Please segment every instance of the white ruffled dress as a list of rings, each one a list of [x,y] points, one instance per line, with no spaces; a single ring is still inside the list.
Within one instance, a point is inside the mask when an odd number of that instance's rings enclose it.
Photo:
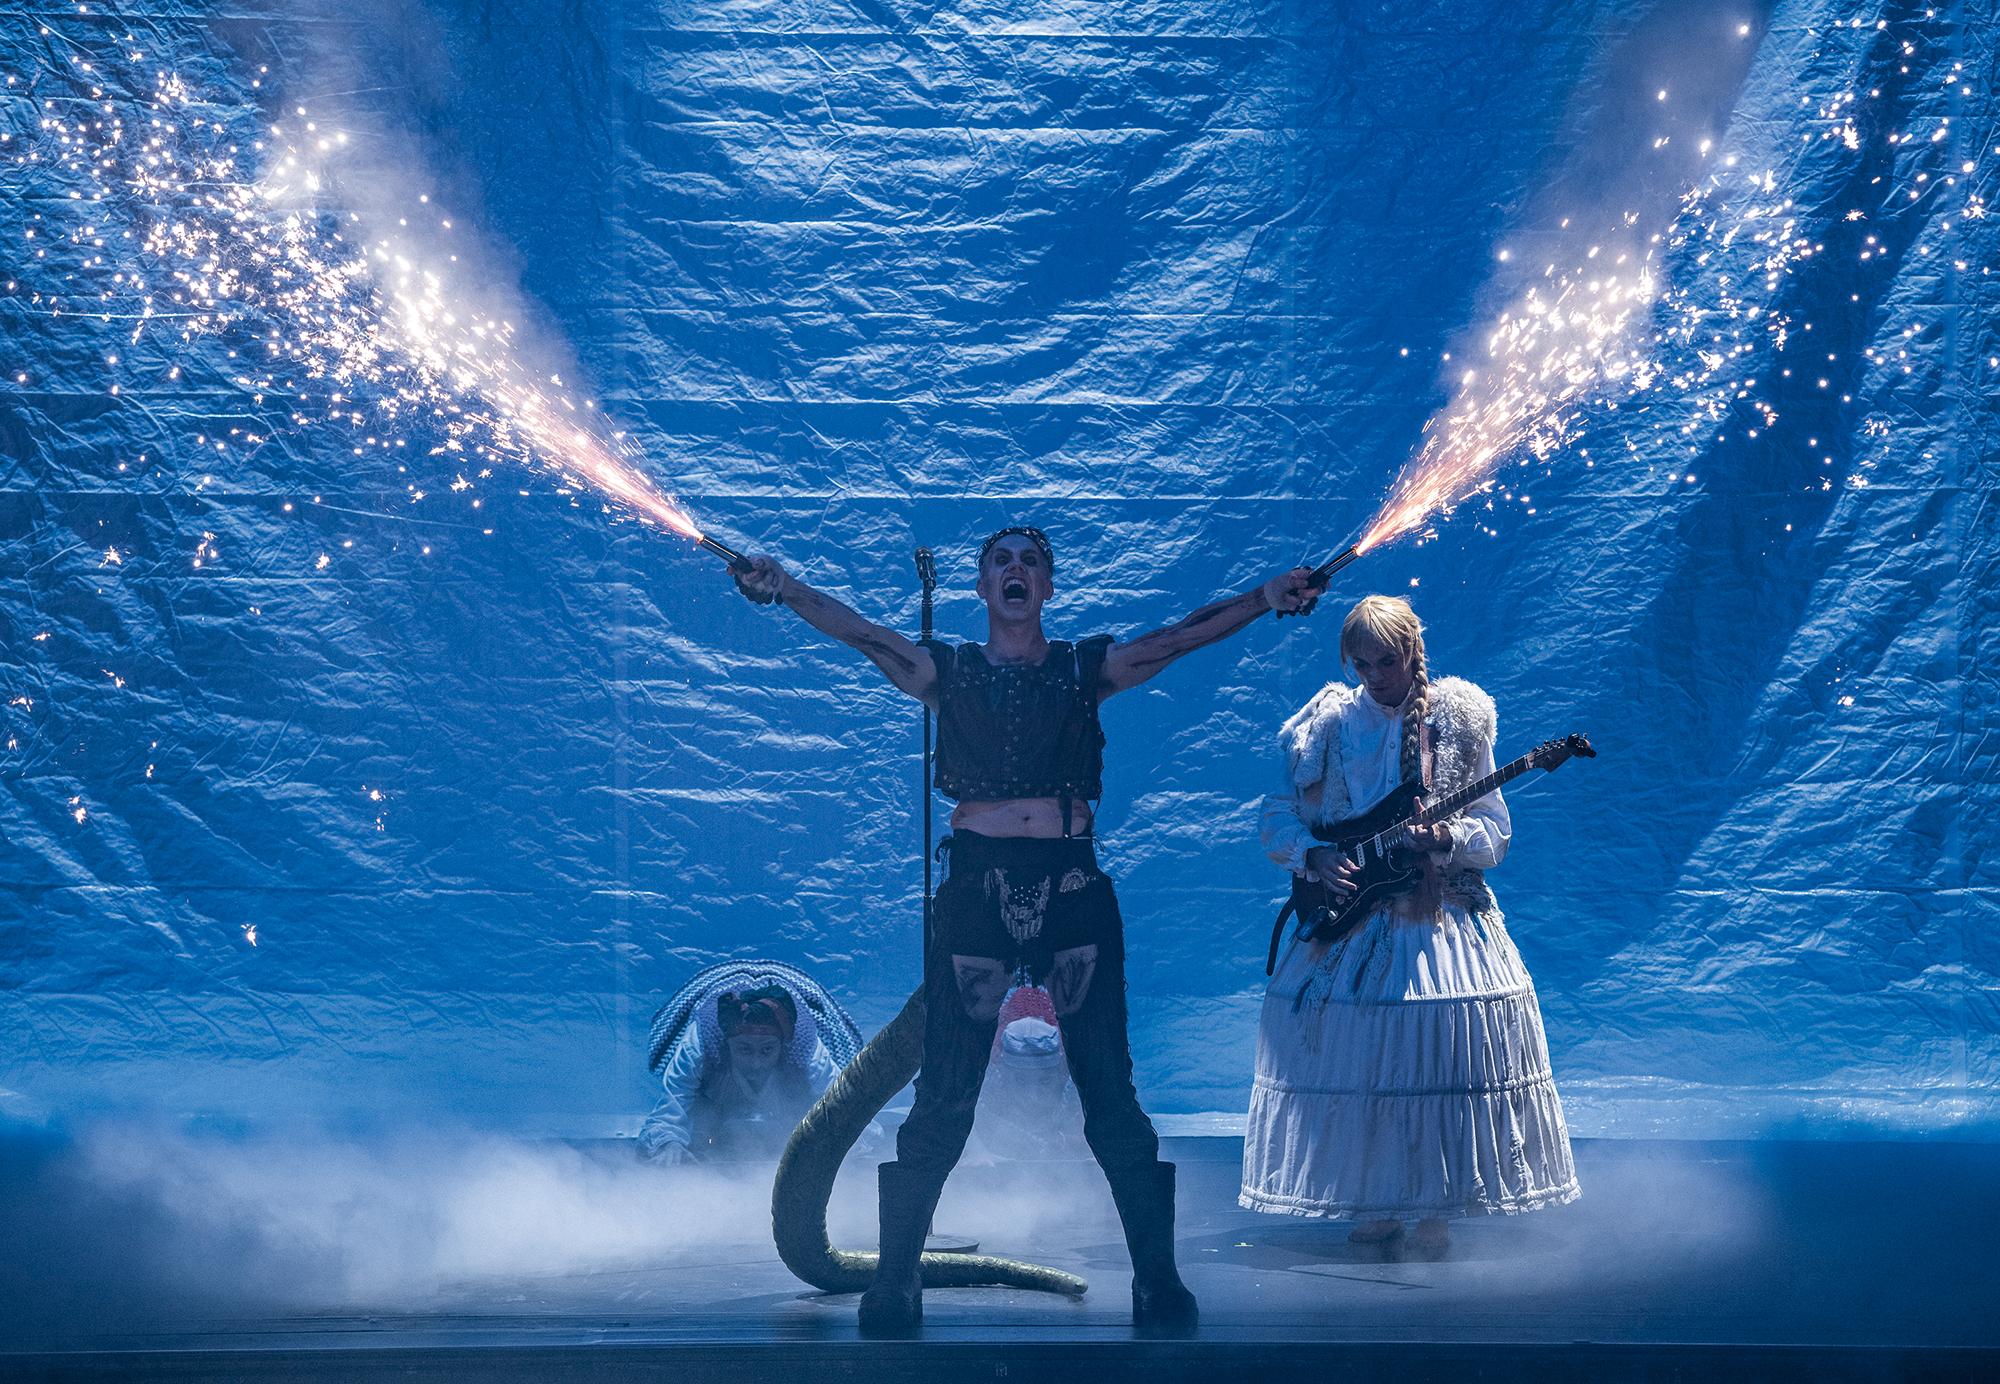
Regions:
[[[1241,1205],[1258,1211],[1361,1220],[1442,1218],[1521,1212],[1575,1199],[1579,1187],[1533,984],[1497,911],[1480,917],[1447,900],[1434,913],[1382,909],[1338,944],[1288,941],[1266,991],[1246,1135]],[[1340,710],[1340,752],[1350,803],[1378,803],[1399,781],[1402,708],[1385,708],[1363,692]],[[1512,832],[1507,809],[1497,790],[1451,823],[1453,849],[1433,856],[1438,864],[1488,870],[1504,857]],[[1288,773],[1283,792],[1265,799],[1261,837],[1274,862],[1303,875],[1305,851],[1317,844],[1306,826],[1314,794],[1293,784]],[[1493,753],[1486,743],[1474,777],[1493,772]]]

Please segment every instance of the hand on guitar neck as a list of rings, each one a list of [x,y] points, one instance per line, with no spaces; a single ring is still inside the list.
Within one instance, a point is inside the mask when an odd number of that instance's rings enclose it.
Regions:
[[[1430,853],[1451,851],[1453,844],[1452,834],[1447,824],[1441,823],[1417,823],[1407,828],[1408,845],[1415,850]]]

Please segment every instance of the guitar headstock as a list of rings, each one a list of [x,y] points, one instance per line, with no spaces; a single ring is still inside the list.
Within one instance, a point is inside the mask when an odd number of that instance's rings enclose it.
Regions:
[[[1568,736],[1544,742],[1529,754],[1536,767],[1552,772],[1573,757],[1594,758],[1597,754],[1585,734],[1575,733]]]

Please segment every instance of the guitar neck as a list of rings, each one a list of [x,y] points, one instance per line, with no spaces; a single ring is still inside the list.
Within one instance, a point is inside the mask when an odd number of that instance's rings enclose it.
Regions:
[[[1434,822],[1447,818],[1528,771],[1533,765],[1534,757],[1532,753],[1511,761],[1494,772],[1425,806],[1423,817]]]

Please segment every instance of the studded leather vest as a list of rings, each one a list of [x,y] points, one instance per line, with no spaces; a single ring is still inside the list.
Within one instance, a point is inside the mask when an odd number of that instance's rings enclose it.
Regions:
[[[1078,642],[1052,641],[1040,665],[992,665],[979,645],[925,642],[938,670],[938,743],[935,786],[949,798],[991,801],[1022,798],[1098,799],[1101,795],[1103,733],[1099,721],[1099,681],[1111,636],[1097,636]]]

